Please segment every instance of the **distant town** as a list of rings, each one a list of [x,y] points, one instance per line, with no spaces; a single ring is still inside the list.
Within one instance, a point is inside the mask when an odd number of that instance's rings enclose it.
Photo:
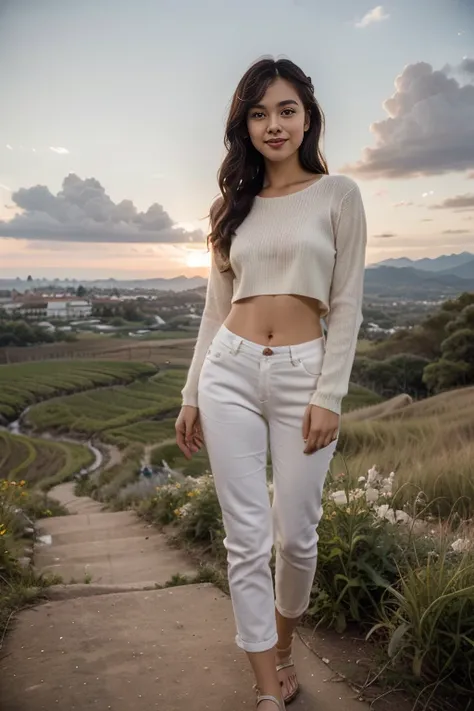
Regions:
[[[22,322],[51,335],[55,334],[58,339],[67,335],[94,333],[132,337],[145,337],[157,331],[195,333],[200,323],[205,297],[205,287],[180,291],[146,288],[120,289],[87,288],[81,284],[76,287],[60,288],[56,285],[38,286],[30,279],[30,289],[0,289],[0,321],[5,325],[0,331],[0,345],[24,345],[18,341],[15,326]],[[6,322],[10,324],[8,328],[9,338],[5,335]]]
[[[207,280],[202,276],[121,280],[112,278],[80,281],[76,279],[50,279],[29,275],[25,278],[0,279],[0,347],[25,346],[87,337],[91,335],[140,339],[195,336],[201,320],[205,299]],[[408,259],[390,260],[369,266],[366,270],[364,293],[364,320],[360,334],[362,338],[379,341],[402,329],[411,329],[447,299],[454,298],[474,288],[474,254],[464,253],[414,261]]]

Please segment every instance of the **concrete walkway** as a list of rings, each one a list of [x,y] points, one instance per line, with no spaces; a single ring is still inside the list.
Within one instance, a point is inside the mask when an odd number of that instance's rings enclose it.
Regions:
[[[85,571],[92,576],[92,583],[61,586],[55,591],[53,600],[21,613],[8,637],[1,660],[0,693],[2,711],[41,711],[56,708],[81,711],[92,709],[120,711],[234,711],[254,708],[253,681],[245,655],[235,646],[232,607],[228,597],[209,584],[157,589],[154,583],[163,584],[175,573],[191,573],[189,562],[180,552],[169,548],[163,536],[141,522],[130,512],[104,513],[99,504],[87,498],[75,498],[71,484],[56,487],[51,493],[76,515],[41,521],[42,534],[51,536],[51,543],[40,547],[36,559],[37,567],[80,580]],[[369,706],[357,700],[354,692],[298,640],[295,652],[303,693],[290,707],[296,711],[367,711]]]

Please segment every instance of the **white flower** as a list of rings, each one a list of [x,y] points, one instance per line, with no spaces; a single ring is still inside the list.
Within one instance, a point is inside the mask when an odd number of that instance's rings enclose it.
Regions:
[[[364,496],[364,490],[359,488],[352,490],[349,493],[349,500],[351,501],[357,499],[358,499]]]
[[[473,545],[472,542],[467,539],[459,538],[451,544],[451,548],[456,552],[466,552],[472,549]]]
[[[365,493],[366,497],[366,501],[369,503],[375,503],[379,498],[379,491],[372,487],[368,487]]]
[[[378,480],[379,474],[374,464],[374,466],[370,469],[369,468],[368,473],[367,482],[369,484],[373,484]]]
[[[405,512],[401,510],[397,510],[395,513],[395,516],[397,523],[412,524],[413,520],[411,516]]]
[[[330,494],[330,498],[334,501],[335,504],[339,506],[343,506],[347,504],[348,502],[346,494],[347,493],[343,490],[339,490]]]
[[[366,477],[362,476],[361,475],[358,479],[358,483],[365,483],[366,479]]]
[[[192,508],[192,503],[188,502],[178,509],[178,517],[184,517],[188,515]]]
[[[383,504],[375,508],[376,514],[379,518],[388,520],[389,522],[394,524],[396,522],[394,510],[387,504]]]
[[[393,480],[389,477],[382,480],[382,488],[381,490],[382,492],[391,494],[392,492],[392,486]]]

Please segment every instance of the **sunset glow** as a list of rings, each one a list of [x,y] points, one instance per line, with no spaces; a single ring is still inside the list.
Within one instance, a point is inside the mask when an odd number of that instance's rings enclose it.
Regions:
[[[186,257],[186,266],[189,268],[195,268],[210,267],[210,252],[206,250],[199,250],[188,250]]]

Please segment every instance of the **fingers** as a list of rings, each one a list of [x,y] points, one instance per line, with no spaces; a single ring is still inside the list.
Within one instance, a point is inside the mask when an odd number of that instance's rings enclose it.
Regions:
[[[193,453],[197,452],[202,448],[204,441],[202,430],[199,422],[194,417],[192,420],[185,417],[179,417],[175,425],[176,435],[176,441],[179,448],[183,453],[187,459],[191,459]]]
[[[309,435],[305,443],[304,454],[311,454],[330,445],[333,441],[337,440],[338,430],[310,430]]]
[[[310,420],[311,412],[311,408],[307,407],[304,414],[302,429],[303,437],[304,442],[306,443],[308,439],[310,433],[310,429],[311,419]]]
[[[176,425],[176,441],[179,448],[187,459],[191,459],[191,452],[187,443],[186,428],[184,422],[178,422]]]

